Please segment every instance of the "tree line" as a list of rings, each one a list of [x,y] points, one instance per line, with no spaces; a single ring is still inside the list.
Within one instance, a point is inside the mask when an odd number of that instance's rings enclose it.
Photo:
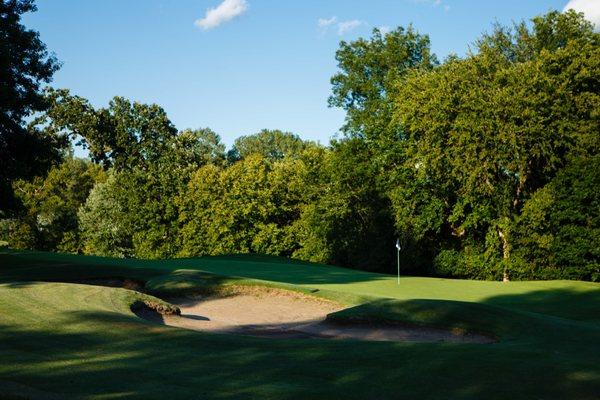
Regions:
[[[552,12],[509,27],[498,25],[475,42],[465,57],[451,55],[441,62],[431,51],[429,38],[410,26],[383,33],[375,29],[370,37],[341,43],[335,56],[340,70],[333,76],[329,105],[347,111],[341,137],[325,145],[303,140],[293,133],[270,129],[238,138],[229,150],[210,128],[178,130],[161,107],[117,97],[101,108],[65,89],[42,87],[60,66],[36,34],[21,24],[19,15],[36,9],[33,1],[15,0],[0,3],[0,23],[3,36],[0,78],[3,90],[0,118],[0,234],[10,247],[122,257],[165,258],[238,253],[271,254],[380,272],[394,271],[396,238],[401,238],[403,270],[413,274],[482,279],[577,279],[600,281],[600,36],[581,14]],[[88,149],[89,161],[73,157],[72,141]]]

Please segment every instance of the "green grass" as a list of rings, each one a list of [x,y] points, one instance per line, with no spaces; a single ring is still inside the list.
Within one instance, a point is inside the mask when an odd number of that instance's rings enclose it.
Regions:
[[[597,399],[600,386],[600,284],[564,281],[502,283],[406,277],[397,286],[394,277],[271,257],[244,256],[212,257],[163,261],[122,260],[32,252],[0,252],[0,312],[0,397],[47,398],[51,393],[57,397],[120,398],[320,398],[525,399]],[[321,295],[353,306],[329,317],[335,319],[387,320],[476,331],[495,335],[500,340],[493,344],[407,343],[266,339],[206,334],[151,324],[136,317],[129,308],[141,295],[131,291],[74,284],[32,282],[45,280],[68,281],[96,277],[125,277],[147,281],[147,288],[155,293],[171,293],[229,284],[256,284],[276,286]]]

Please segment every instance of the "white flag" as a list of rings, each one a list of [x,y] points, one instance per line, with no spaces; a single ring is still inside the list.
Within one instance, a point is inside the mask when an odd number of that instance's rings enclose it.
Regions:
[[[399,250],[401,250],[401,248],[400,244],[399,239],[397,239],[396,244],[396,248]]]

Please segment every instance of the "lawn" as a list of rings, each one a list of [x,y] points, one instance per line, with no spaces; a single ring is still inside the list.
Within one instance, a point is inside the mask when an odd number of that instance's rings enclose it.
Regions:
[[[317,398],[528,399],[597,399],[600,387],[600,284],[560,281],[506,283],[405,277],[398,286],[394,277],[271,257],[237,256],[156,261],[124,260],[33,252],[4,251],[0,255],[0,396],[11,398],[87,397],[92,398]],[[176,290],[205,284],[208,278],[221,284],[231,281],[282,286],[333,298],[351,307],[334,315],[333,319],[389,320],[478,331],[498,337],[498,342],[491,344],[407,343],[313,340],[264,339],[227,335],[214,335],[151,324],[133,315],[129,306],[143,295],[123,289],[44,281],[71,281],[94,277],[125,277],[148,282],[147,288]]]

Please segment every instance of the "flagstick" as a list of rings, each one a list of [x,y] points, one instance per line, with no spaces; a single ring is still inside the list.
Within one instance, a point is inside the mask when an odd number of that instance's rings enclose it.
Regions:
[[[400,282],[400,271],[399,254],[400,249],[397,249],[397,283],[399,286]]]
[[[396,242],[397,256],[397,283],[399,286],[400,282],[400,270],[399,253],[401,249],[399,238],[397,238]]]

